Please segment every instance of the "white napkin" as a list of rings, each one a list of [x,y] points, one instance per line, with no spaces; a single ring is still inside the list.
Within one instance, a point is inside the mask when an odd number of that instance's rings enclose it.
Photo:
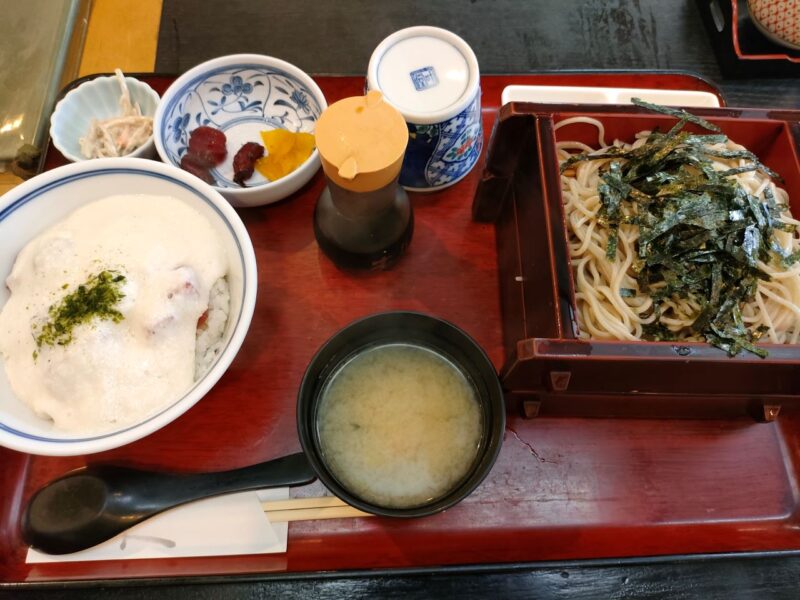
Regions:
[[[262,501],[289,499],[289,488],[278,488],[263,491],[238,493],[190,503],[155,516],[103,543],[83,551],[62,555],[48,555],[29,548],[26,563],[40,563],[190,557],[277,553],[287,552],[288,522],[271,524],[261,505]]]

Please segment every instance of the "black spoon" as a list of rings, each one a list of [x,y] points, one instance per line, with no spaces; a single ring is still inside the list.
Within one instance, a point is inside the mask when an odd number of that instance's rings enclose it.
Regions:
[[[115,466],[92,466],[76,470],[48,484],[36,492],[28,504],[22,523],[22,531],[25,541],[35,549],[51,554],[64,554],[86,549],[106,540],[154,515],[176,506],[196,500],[228,493],[275,487],[302,485],[310,483],[317,477],[303,452],[235,470],[211,473],[183,474],[147,471]]]

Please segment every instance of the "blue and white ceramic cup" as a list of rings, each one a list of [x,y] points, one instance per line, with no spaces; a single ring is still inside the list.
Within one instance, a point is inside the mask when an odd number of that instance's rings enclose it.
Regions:
[[[406,189],[414,191],[435,191],[452,185],[467,175],[477,162],[481,152],[483,139],[480,98],[480,73],[476,56],[468,44],[456,34],[437,27],[419,26],[397,31],[381,42],[373,53],[368,67],[367,88],[380,90],[387,101],[401,112],[407,123],[410,137],[399,181]]]

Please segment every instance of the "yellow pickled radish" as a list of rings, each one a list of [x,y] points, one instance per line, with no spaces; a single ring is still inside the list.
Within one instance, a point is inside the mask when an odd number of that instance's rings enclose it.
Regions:
[[[267,155],[256,161],[255,167],[267,180],[274,181],[289,174],[299,167],[311,154],[315,147],[314,135],[309,133],[293,132],[281,129],[266,131],[260,132]]]

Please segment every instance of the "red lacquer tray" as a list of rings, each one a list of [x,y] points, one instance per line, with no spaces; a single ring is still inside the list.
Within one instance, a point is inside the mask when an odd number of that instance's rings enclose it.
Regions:
[[[256,248],[259,272],[258,304],[249,335],[236,361],[210,394],[177,421],[145,439],[114,451],[88,457],[60,458],[37,457],[0,449],[0,582],[19,582],[392,568],[584,558],[800,548],[797,511],[797,459],[800,454],[800,414],[783,413],[775,423],[759,424],[749,419],[717,420],[623,420],[548,418],[526,420],[512,413],[499,460],[485,482],[467,500],[442,514],[417,520],[351,519],[291,524],[287,554],[164,560],[26,565],[18,528],[21,511],[31,492],[52,478],[89,461],[111,461],[174,470],[228,469],[299,450],[295,424],[295,394],[307,363],[320,344],[337,329],[359,316],[386,309],[413,309],[448,318],[471,334],[486,350],[498,369],[504,361],[494,226],[471,221],[470,206],[480,173],[477,168],[465,181],[445,191],[413,198],[417,228],[408,254],[391,272],[354,276],[337,271],[316,247],[311,226],[314,203],[324,184],[321,174],[291,200],[272,206],[241,211]],[[514,83],[601,84],[607,86],[709,89],[707,83],[682,75],[642,75],[627,73],[598,75],[500,76],[483,78],[484,125],[488,138],[503,86]],[[329,101],[362,92],[361,78],[317,78]],[[148,77],[155,89],[163,90],[170,78]],[[322,492],[317,484],[301,490],[304,496]],[[64,160],[50,152],[48,168]]]

